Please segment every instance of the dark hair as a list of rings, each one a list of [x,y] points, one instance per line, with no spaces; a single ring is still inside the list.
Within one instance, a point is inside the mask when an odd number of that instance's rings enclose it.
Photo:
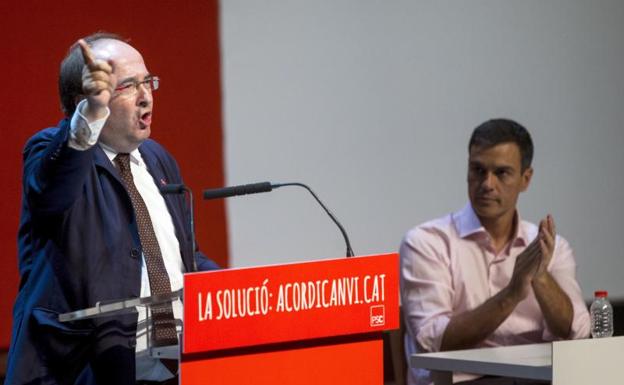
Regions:
[[[76,107],[76,97],[83,94],[82,87],[82,72],[84,64],[84,60],[79,46],[76,42],[70,48],[68,53],[61,63],[58,83],[61,106],[65,116],[69,117],[73,115]],[[105,39],[112,39],[126,42],[127,41],[117,34],[104,32],[98,32],[83,38],[87,44],[92,48],[94,41]]]
[[[533,155],[533,143],[530,135],[526,128],[514,121],[509,119],[500,118],[486,121],[474,129],[470,139],[468,148],[469,152],[473,146],[484,148],[489,148],[502,143],[514,143],[519,147],[521,158],[521,167],[523,171],[531,166]]]

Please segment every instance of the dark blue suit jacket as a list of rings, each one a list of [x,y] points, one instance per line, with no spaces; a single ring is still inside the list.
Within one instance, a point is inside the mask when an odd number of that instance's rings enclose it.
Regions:
[[[58,314],[94,306],[97,302],[123,299],[140,296],[141,274],[141,247],[132,204],[116,169],[98,145],[86,151],[78,151],[68,147],[69,122],[66,118],[58,127],[46,129],[33,136],[27,143],[24,150],[23,199],[19,236],[19,255],[20,287],[14,308],[14,321],[6,384],[73,384],[86,367],[90,367],[98,384],[134,384],[135,364],[134,354],[137,313],[69,323],[59,323]],[[186,271],[192,271],[192,259],[196,258],[198,270],[216,269],[217,265],[192,248],[187,206],[183,195],[166,195],[165,200],[173,221]],[[176,162],[166,150],[153,140],[147,140],[138,148],[157,185],[182,182]]]

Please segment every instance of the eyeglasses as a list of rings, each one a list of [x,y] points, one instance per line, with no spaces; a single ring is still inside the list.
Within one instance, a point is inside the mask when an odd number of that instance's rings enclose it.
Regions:
[[[158,89],[160,80],[157,76],[150,76],[141,81],[134,80],[126,82],[118,86],[114,90],[116,94],[127,96],[131,96],[137,93],[141,85],[144,85],[148,90],[153,91]]]

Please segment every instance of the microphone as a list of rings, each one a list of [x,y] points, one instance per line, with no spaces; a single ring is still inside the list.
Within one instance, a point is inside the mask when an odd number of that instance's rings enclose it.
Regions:
[[[183,184],[167,184],[160,187],[160,191],[162,195],[171,194],[181,194],[187,192],[189,196],[190,216],[189,221],[191,232],[192,254],[191,252],[192,262],[192,266],[193,272],[198,271],[197,264],[195,259],[196,243],[195,237],[194,218],[194,203],[192,191],[187,187]]]
[[[188,190],[190,192],[184,184],[168,184],[161,186],[160,189],[161,194],[180,194]]]
[[[256,183],[222,188],[214,189],[204,190],[203,194],[203,198],[207,200],[210,199],[216,199],[251,194],[266,192],[271,192],[273,187],[270,182],[262,182],[260,183]]]
[[[273,189],[288,186],[298,186],[306,189],[314,198],[338,227],[345,241],[346,247],[346,256],[350,257],[354,256],[348,236],[345,230],[337,219],[312,190],[311,188],[304,184],[295,182],[291,183],[273,184],[269,182],[256,183],[215,189],[204,190],[203,195],[205,200],[231,197],[235,196],[259,193],[272,191]]]

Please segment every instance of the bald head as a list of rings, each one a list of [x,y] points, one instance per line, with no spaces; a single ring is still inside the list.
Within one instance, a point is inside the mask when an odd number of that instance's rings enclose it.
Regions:
[[[71,117],[76,109],[77,102],[82,94],[82,69],[85,63],[80,49],[78,45],[74,44],[70,49],[67,55],[61,63],[59,78],[59,93],[62,109],[66,117]],[[141,55],[133,47],[126,43],[122,37],[118,35],[109,33],[95,33],[84,38],[88,45],[92,47],[94,52],[98,58],[107,60],[114,57],[122,52],[127,53],[133,51],[139,58]]]
[[[133,47],[124,41],[118,39],[104,38],[92,42],[90,46],[96,58],[106,61],[110,60],[117,61],[122,58],[131,57],[138,57],[142,58],[141,54]]]

